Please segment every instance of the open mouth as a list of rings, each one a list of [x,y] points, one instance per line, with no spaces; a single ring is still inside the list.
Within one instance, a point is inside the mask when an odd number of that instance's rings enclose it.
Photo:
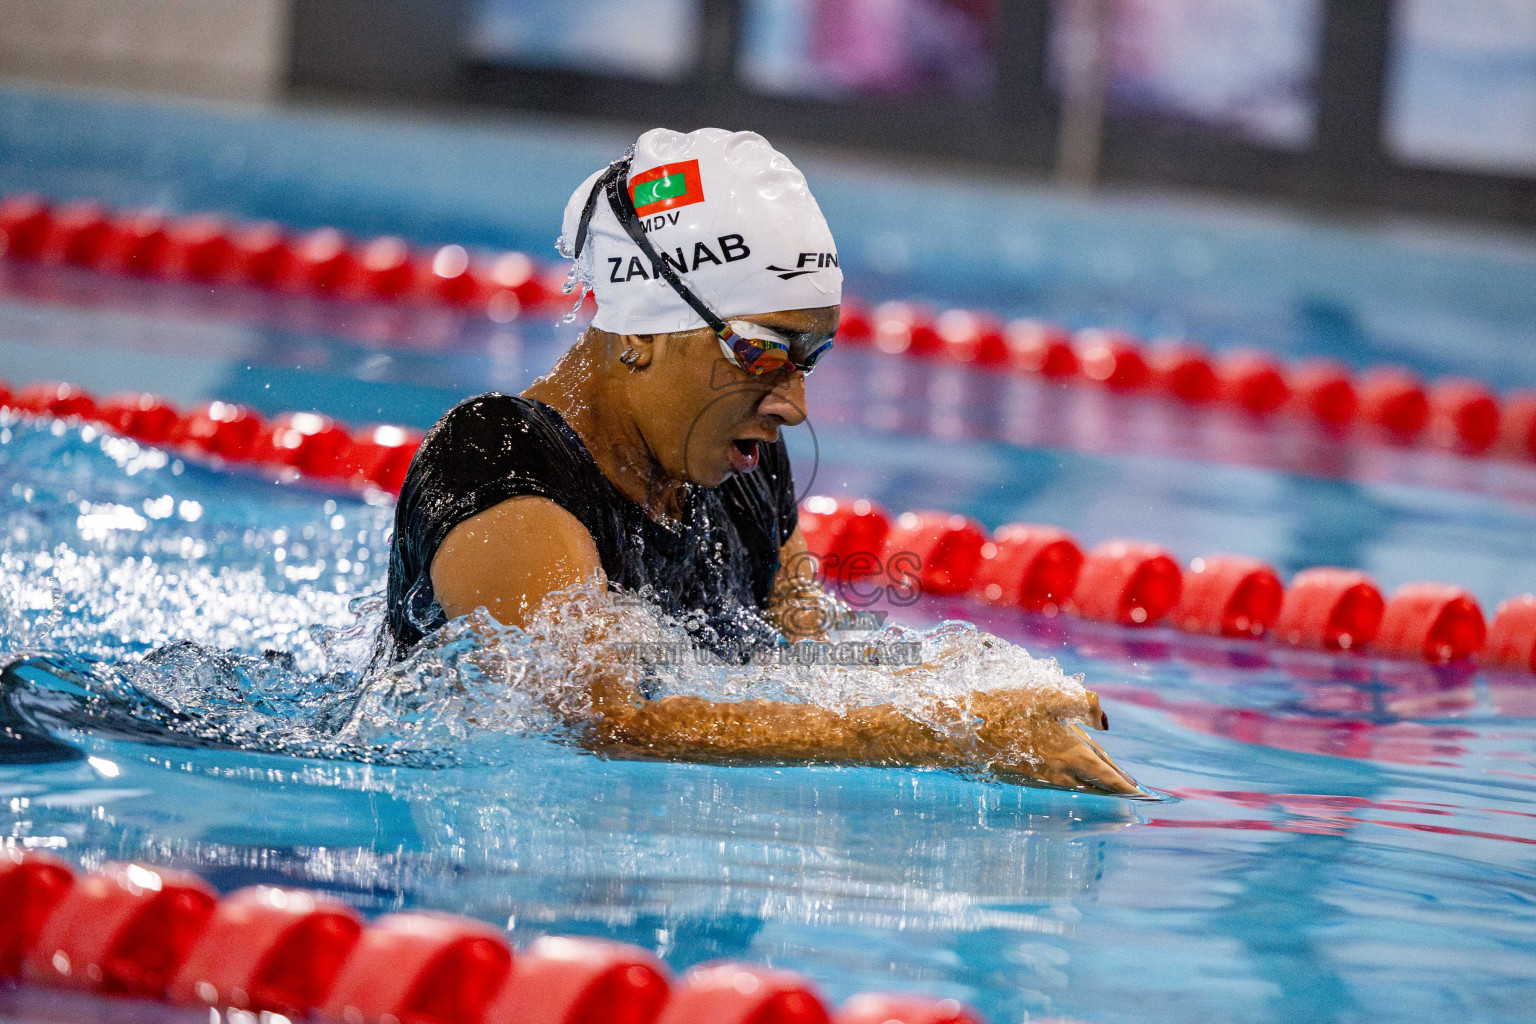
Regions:
[[[738,473],[747,473],[756,468],[759,460],[759,441],[755,439],[738,439],[731,442],[731,461],[733,469]]]

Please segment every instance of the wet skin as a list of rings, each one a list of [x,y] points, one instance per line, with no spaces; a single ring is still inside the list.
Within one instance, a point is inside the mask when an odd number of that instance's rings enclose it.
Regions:
[[[1075,723],[1108,728],[1096,697],[1045,696],[1033,689],[999,689],[973,693],[965,709],[974,728],[944,722],[942,709],[920,722],[889,704],[857,708],[844,714],[807,705],[759,700],[724,703],[683,696],[642,700],[623,665],[605,661],[603,638],[594,636],[586,742],[609,755],[734,762],[805,761],[922,765],[987,770],[1009,781],[1089,792],[1136,796],[1142,791]],[[770,442],[805,418],[805,374],[791,368],[755,378],[726,358],[709,329],[653,335],[620,335],[589,329],[549,372],[522,393],[556,408],[588,447],[602,471],[620,492],[660,522],[680,516],[688,485],[715,486],[752,464],[751,444]],[[430,573],[438,600],[451,618],[484,606],[499,623],[526,626],[551,592],[605,581],[595,543],[577,519],[550,499],[519,496],[457,524],[435,554]],[[781,549],[781,567],[767,614],[779,626],[803,620],[805,603],[836,604],[814,582],[803,536],[797,530]],[[838,306],[739,317],[814,341],[835,332]]]
[[[614,335],[590,330],[547,376],[534,383],[523,394],[557,408],[588,445],[602,470],[621,492],[653,514],[676,517],[681,508],[684,483],[717,487],[734,471],[731,453],[734,440],[775,441],[781,428],[804,422],[806,375],[790,369],[761,376],[750,375],[723,356],[713,331],[703,329],[658,335]],[[739,318],[810,340],[824,340],[835,332],[839,307],[788,311]],[[635,353],[631,367],[618,362],[625,350]]]

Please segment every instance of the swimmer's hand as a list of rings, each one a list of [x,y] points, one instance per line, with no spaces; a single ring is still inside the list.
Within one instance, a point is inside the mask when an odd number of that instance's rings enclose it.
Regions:
[[[1086,690],[1087,708],[1065,706],[1062,701],[1028,689],[1002,689],[973,693],[968,710],[982,722],[976,729],[978,758],[987,769],[1006,781],[1084,792],[1129,796],[1140,795],[1143,791],[1072,718],[1083,719],[1096,730],[1108,730],[1108,721],[1095,693]]]

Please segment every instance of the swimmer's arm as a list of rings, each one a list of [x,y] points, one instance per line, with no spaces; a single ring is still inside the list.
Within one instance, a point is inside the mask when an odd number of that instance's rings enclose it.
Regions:
[[[607,581],[596,546],[588,530],[568,511],[550,499],[526,496],[507,500],[457,524],[444,539],[433,558],[430,572],[436,598],[449,618],[457,618],[483,605],[498,623],[526,628],[549,594],[580,584],[604,591]],[[600,669],[600,658],[594,658],[590,687],[594,710],[626,707],[639,698],[635,688],[618,674]],[[602,640],[594,638],[595,651]]]
[[[961,766],[967,762],[934,731],[900,714],[888,706],[861,707],[844,714],[814,706],[762,700],[727,703],[689,696],[671,696],[605,714],[594,726],[593,737],[605,753],[618,756],[739,762],[804,761]]]
[[[434,593],[448,618],[457,618],[483,605],[500,624],[526,627],[545,597],[553,591],[596,581],[606,587],[599,554],[590,533],[570,512],[547,498],[525,496],[506,500],[455,525],[434,554],[430,572]]]
[[[1058,720],[1077,711],[1041,710],[1029,691],[993,691],[975,695],[969,707],[972,720],[944,733],[889,706],[860,707],[845,714],[811,706],[758,700],[727,704],[684,695],[644,702],[622,667],[603,665],[601,641],[594,638],[590,685],[592,718],[586,725],[589,744],[611,756],[730,761],[825,761],[988,768],[1016,780],[1101,792],[1135,793],[1135,787],[1082,732]],[[577,519],[548,498],[520,497],[504,502],[458,524],[439,547],[430,569],[434,590],[448,617],[459,617],[482,605],[502,624],[527,626],[547,594],[573,585],[605,581],[594,541]],[[1090,722],[1101,720],[1095,697]]]
[[[1086,708],[1061,706],[1042,701],[1038,691],[1005,689],[972,694],[965,712],[937,713],[933,718],[946,729],[915,720],[890,705],[855,708],[843,713],[817,707],[760,700],[726,703],[682,696],[609,708],[592,726],[592,744],[611,756],[739,762],[812,761],[883,765],[906,765],[987,769],[1010,781],[1090,792],[1133,795],[1141,790],[1070,718],[1083,718],[1096,729],[1108,728],[1095,694],[1088,693]]]

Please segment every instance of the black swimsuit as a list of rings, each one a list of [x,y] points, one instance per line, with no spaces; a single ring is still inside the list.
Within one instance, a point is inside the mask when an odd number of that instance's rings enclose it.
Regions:
[[[715,489],[691,485],[679,526],[673,530],[656,522],[608,481],[580,438],[555,409],[539,401],[492,392],[466,399],[450,410],[429,432],[411,464],[397,504],[388,578],[388,617],[380,636],[379,653],[385,660],[398,660],[429,630],[447,621],[434,597],[429,572],[433,556],[453,526],[512,497],[537,496],[554,501],[578,519],[593,538],[610,585],[634,593],[648,587],[649,598],[671,617],[703,614],[702,643],[727,659],[739,660],[776,636],[762,616],[779,563],[779,549],[796,528],[798,517],[785,442],[759,445],[760,461],[755,473],[732,477]]]

